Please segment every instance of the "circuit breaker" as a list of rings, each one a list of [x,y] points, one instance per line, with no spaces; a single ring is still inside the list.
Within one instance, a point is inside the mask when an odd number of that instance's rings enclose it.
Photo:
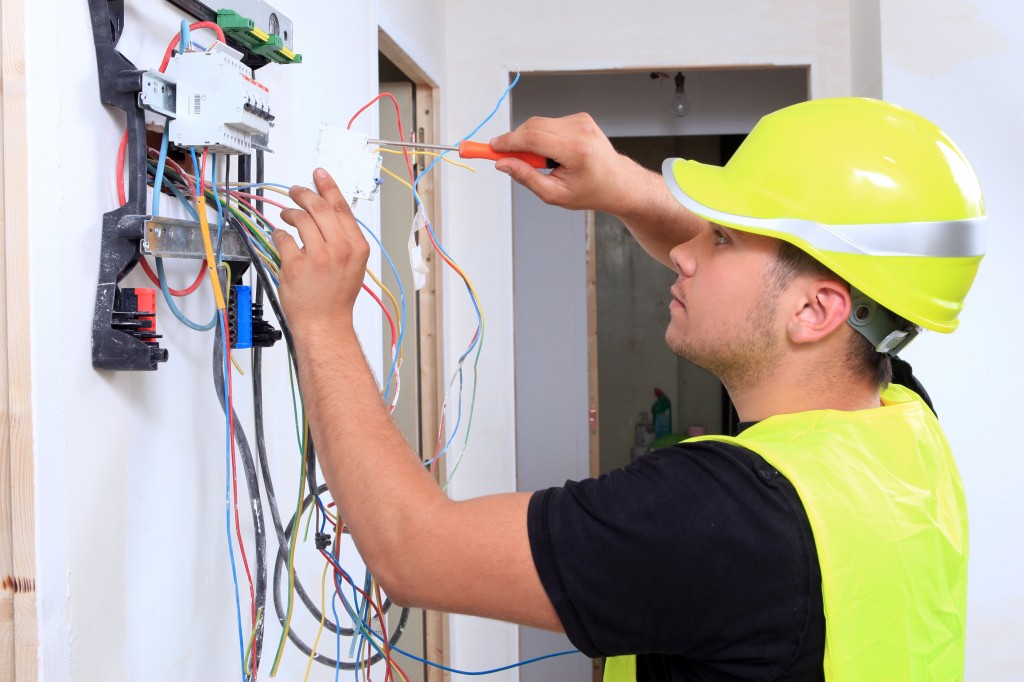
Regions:
[[[317,164],[329,171],[348,201],[373,200],[379,189],[382,160],[380,153],[367,149],[368,135],[341,127],[324,124],[317,130],[316,151]]]
[[[241,62],[241,53],[218,41],[209,50],[178,53],[169,63],[166,73],[167,78],[175,82],[176,92],[175,117],[168,122],[170,141],[182,147],[208,147],[212,153],[249,154],[255,149],[266,149],[274,116],[271,111],[270,90],[253,78],[253,71]]]

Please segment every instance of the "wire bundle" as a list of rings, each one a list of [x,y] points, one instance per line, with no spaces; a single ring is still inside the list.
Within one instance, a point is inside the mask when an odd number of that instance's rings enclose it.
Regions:
[[[341,670],[352,670],[368,679],[371,666],[385,660],[385,682],[408,677],[391,656],[395,651],[423,663],[467,675],[484,674],[551,657],[546,656],[489,671],[459,672],[404,652],[396,646],[408,620],[409,610],[404,608],[390,633],[386,617],[391,605],[368,572],[360,586],[339,562],[340,537],[347,532],[343,520],[329,511],[333,504],[324,502],[325,485],[317,483],[315,450],[300,398],[296,398],[294,344],[276,293],[281,259],[270,237],[276,228],[263,212],[265,204],[284,209],[287,205],[265,197],[266,190],[287,195],[286,185],[263,182],[263,152],[256,152],[256,182],[250,182],[248,158],[240,159],[234,183],[230,179],[230,157],[218,169],[218,155],[189,148],[192,173],[169,157],[169,135],[165,125],[159,149],[148,149],[147,168],[153,184],[152,213],[159,216],[161,196],[166,188],[201,227],[206,255],[193,282],[180,290],[169,286],[162,259],[157,258],[155,271],[142,256],[142,269],[160,290],[169,309],[182,324],[199,332],[214,330],[212,365],[215,391],[225,415],[225,526],[234,592],[242,682],[256,681],[261,664],[267,588],[266,531],[259,481],[262,477],[278,548],[274,563],[273,587],[275,614],[283,627],[269,675],[276,676],[287,638],[308,657],[306,678],[314,661],[334,668],[336,680]],[[252,362],[256,458],[234,407],[231,344],[227,306],[231,286],[250,266],[256,278],[256,303],[268,299],[287,342],[299,458],[299,484],[295,510],[286,525],[282,521],[271,476],[264,432],[262,349],[253,347]],[[466,450],[475,402],[477,367],[484,336],[484,319],[478,297],[469,278],[441,246],[428,219],[423,221],[435,251],[464,281],[478,320],[477,328],[447,387],[435,453],[423,463],[432,469],[454,440],[462,420],[463,363],[475,349],[473,391],[459,461]],[[391,331],[391,365],[381,388],[382,398],[393,412],[400,393],[400,374],[406,315],[405,292],[393,261],[373,232],[360,222],[361,227],[376,241],[398,283],[398,298],[368,269],[367,275],[383,294],[381,298],[365,281],[362,288],[379,305]],[[308,511],[305,533],[313,521],[317,551],[325,561],[319,607],[309,596],[295,572],[294,563],[301,516]],[[250,567],[239,520],[237,480],[239,461],[247,484],[255,538],[255,578]],[[174,299],[192,295],[209,279],[216,307],[210,322],[191,321],[179,308]],[[179,41],[183,50],[192,50],[191,31],[210,28],[222,42],[225,37],[216,23],[184,23],[167,48],[159,70],[165,70]],[[319,624],[313,646],[308,646],[291,627],[295,594]],[[223,244],[226,227],[238,234],[250,260],[232,265],[223,260]],[[423,211],[417,188],[419,181],[446,155],[421,152],[436,157],[420,175],[415,176],[408,151],[404,151],[410,181],[391,175],[411,190],[418,210]],[[250,605],[248,613],[249,637],[244,636],[235,544],[248,582]],[[458,381],[458,414],[450,437],[442,445],[448,396]],[[127,139],[125,133],[117,152],[117,187],[120,203],[125,204],[124,173]],[[316,652],[324,629],[335,634],[334,657]],[[333,578],[332,619],[326,617],[326,581],[329,572]],[[348,126],[372,104],[387,96],[399,108],[392,94],[384,92],[355,113]],[[337,607],[339,600],[352,628],[340,626]],[[467,138],[491,118],[518,79],[518,75],[489,116]],[[351,638],[348,654],[343,656],[341,637]],[[287,598],[281,599],[281,584],[287,574]],[[207,213],[216,209],[215,228]]]

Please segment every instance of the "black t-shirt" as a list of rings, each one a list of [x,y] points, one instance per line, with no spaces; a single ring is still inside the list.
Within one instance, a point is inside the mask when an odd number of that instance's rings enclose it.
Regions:
[[[819,566],[808,518],[791,483],[755,453],[727,443],[704,442],[681,444],[642,456],[625,468],[603,476],[534,493],[529,505],[528,528],[534,563],[570,641],[589,657],[637,654],[637,680],[776,680],[789,682],[822,681],[825,631]]]

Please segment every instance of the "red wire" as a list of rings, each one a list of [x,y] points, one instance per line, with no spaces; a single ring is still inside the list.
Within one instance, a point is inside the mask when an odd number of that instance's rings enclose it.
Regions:
[[[118,198],[121,206],[127,203],[124,185],[124,168],[128,134],[126,129],[119,145],[116,165],[117,173],[116,172]],[[194,282],[188,287],[184,289],[175,289],[168,286],[168,290],[173,296],[182,297],[189,295],[198,289],[203,280],[207,265],[204,258]],[[215,23],[202,21],[190,24],[190,30],[198,30],[204,28],[213,30],[221,42],[227,42],[222,29]],[[180,33],[176,33],[167,47],[159,68],[159,72],[164,72],[168,65],[174,49],[180,41]],[[140,261],[143,271],[154,285],[160,287],[159,280],[145,256],[141,256]],[[180,166],[175,165],[180,172]]]
[[[339,576],[344,580],[361,596],[362,596],[373,609],[378,620],[383,626],[384,620],[382,612],[378,606],[368,594],[349,580],[346,575],[335,568],[334,573],[336,577]],[[387,661],[390,667],[392,664],[397,669],[405,681],[409,682],[409,679],[405,672],[395,663],[390,660],[390,648],[386,645],[385,650],[388,656]],[[336,565],[332,557],[328,553],[321,549],[320,552],[324,557],[332,566]],[[338,583],[335,578],[332,582],[337,593],[343,600],[345,598],[338,589]],[[337,548],[337,535],[335,538],[335,548]]]
[[[226,42],[225,36],[220,26],[213,22],[200,21],[192,24],[189,27],[191,31],[207,28],[214,31],[221,42]],[[159,68],[159,72],[164,72],[171,58],[174,48],[180,43],[180,32],[174,35],[167,48],[164,55]]]
[[[362,287],[382,309],[389,323],[391,334],[391,343],[393,349],[396,346],[397,342],[396,326],[394,320],[381,299],[363,282]]]
[[[350,130],[353,123],[357,117],[372,105],[384,97],[389,98],[393,103],[396,111],[396,115],[399,137],[400,141],[405,141],[401,117],[400,106],[393,94],[388,92],[385,92],[378,95],[356,112],[349,121],[346,128]],[[403,147],[403,152],[407,167],[410,176],[410,180],[414,180],[414,174],[407,147]]]
[[[230,194],[235,197],[248,197],[276,207],[282,209],[290,208],[284,204],[260,195],[238,191],[231,191]]]
[[[381,620],[380,624],[381,628],[381,634],[384,647],[385,657],[387,661],[391,660],[390,644],[385,620]],[[381,595],[379,584],[375,586],[375,594],[378,605],[382,605],[383,601]],[[385,675],[385,682],[390,682],[393,678],[391,671],[390,665],[387,665]]]

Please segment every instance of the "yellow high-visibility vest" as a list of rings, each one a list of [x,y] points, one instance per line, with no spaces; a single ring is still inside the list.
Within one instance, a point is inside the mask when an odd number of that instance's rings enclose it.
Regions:
[[[968,537],[966,506],[962,485],[950,448],[934,415],[913,391],[893,384],[881,394],[883,407],[851,412],[824,410],[773,416],[747,429],[739,437],[709,436],[692,439],[729,442],[757,453],[792,483],[805,508],[813,532],[821,571],[826,631],[824,670],[828,682],[962,680],[964,665]],[[607,659],[604,682],[631,682],[636,679],[636,663],[633,655]]]

